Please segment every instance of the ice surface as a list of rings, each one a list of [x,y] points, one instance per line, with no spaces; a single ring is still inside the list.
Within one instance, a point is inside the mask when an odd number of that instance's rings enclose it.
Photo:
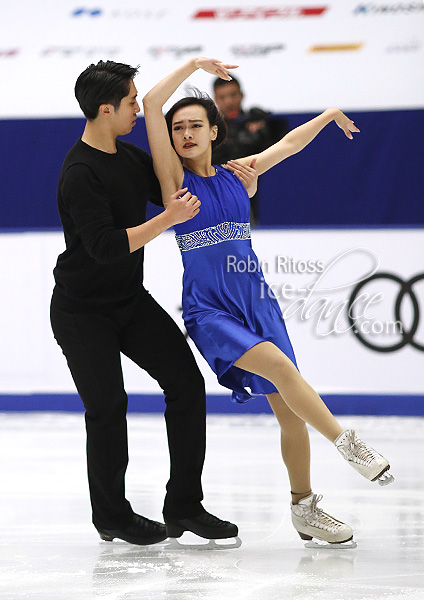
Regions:
[[[0,599],[85,600],[100,598],[115,600],[270,600],[285,599],[308,600],[424,600],[424,420],[419,418],[369,417],[340,417],[343,426],[356,428],[358,435],[389,458],[395,482],[385,487],[364,480],[342,460],[335,448],[315,432],[311,430],[313,491],[323,494],[322,509],[353,526],[357,549],[336,551],[305,547],[290,523],[288,478],[279,455],[279,429],[272,416],[208,416],[208,443],[204,475],[205,509],[238,524],[243,546],[229,550],[172,549],[167,542],[144,548],[121,542],[102,542],[92,526],[86,477],[84,420],[81,414],[4,413],[0,415],[0,466],[1,480],[0,511]],[[165,428],[162,415],[129,415],[130,463],[127,476],[127,496],[136,511],[159,521],[169,468]],[[200,542],[186,533],[184,543]]]

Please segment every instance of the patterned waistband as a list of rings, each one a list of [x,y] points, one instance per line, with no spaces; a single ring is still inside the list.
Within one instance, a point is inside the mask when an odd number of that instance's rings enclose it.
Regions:
[[[182,252],[208,246],[231,240],[246,240],[251,238],[250,223],[245,223],[225,222],[212,227],[207,228],[189,233],[179,235],[175,234],[176,240],[180,250]]]

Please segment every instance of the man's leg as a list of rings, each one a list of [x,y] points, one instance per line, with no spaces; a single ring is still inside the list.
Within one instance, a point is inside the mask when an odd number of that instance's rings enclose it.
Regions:
[[[140,295],[138,307],[125,329],[121,331],[120,342],[122,352],[157,380],[165,395],[166,407],[165,413],[170,457],[170,478],[167,484],[167,492],[164,505],[164,515],[177,518],[189,518],[197,516],[204,512],[201,502],[203,498],[201,478],[205,454],[205,429],[206,411],[204,382],[191,351],[181,331],[172,319],[148,293]]]
[[[129,503],[125,498],[124,479],[128,461],[126,411],[127,407],[127,398],[123,385],[117,329],[108,317],[95,314],[74,312],[64,309],[57,297],[53,297],[51,311],[51,319],[54,335],[64,354],[79,394],[86,408],[87,454],[88,474],[94,525],[98,528],[124,526],[131,521],[133,512]]]
[[[168,536],[178,538],[186,531],[191,531],[202,537],[212,539],[235,537],[238,533],[238,527],[205,511],[201,504],[203,497],[201,485],[201,476],[205,453],[205,421],[206,415],[204,382],[183,334],[168,314],[148,295],[140,295],[138,308],[130,322],[122,333],[120,350],[155,378],[163,389],[166,399],[165,417],[167,428],[171,467],[171,471],[163,510]]]

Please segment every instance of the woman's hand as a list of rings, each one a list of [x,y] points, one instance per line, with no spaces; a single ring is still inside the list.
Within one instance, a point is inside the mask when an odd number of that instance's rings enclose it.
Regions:
[[[236,68],[238,68],[238,65],[225,64],[220,61],[216,59],[211,59],[203,57],[199,57],[195,59],[195,66],[207,72],[219,77],[224,80],[231,81],[231,78],[229,74],[229,70]]]
[[[247,192],[250,199],[256,193],[257,189],[258,175],[257,171],[255,167],[256,161],[256,157],[251,160],[250,165],[244,165],[238,161],[234,160],[228,161],[226,165],[223,165],[225,168],[233,172],[240,180],[247,191]]]
[[[332,109],[336,111],[335,112],[334,120],[340,129],[341,128],[349,139],[353,139],[352,132],[359,132],[360,130],[355,126],[353,121],[346,116],[341,110],[337,109]]]
[[[170,226],[172,226],[189,220],[198,214],[200,209],[200,202],[196,196],[191,194],[188,190],[188,188],[183,188],[171,195],[168,201],[165,212],[170,220]]]

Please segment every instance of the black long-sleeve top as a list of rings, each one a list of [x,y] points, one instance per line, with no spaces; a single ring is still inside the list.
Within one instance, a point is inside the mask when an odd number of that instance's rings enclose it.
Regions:
[[[58,258],[54,273],[57,288],[61,294],[74,303],[96,307],[114,306],[130,298],[139,291],[143,283],[143,269],[144,247],[130,254],[126,229],[145,223],[147,200],[162,206],[160,187],[154,174],[151,156],[129,142],[116,141],[117,153],[109,154],[91,147],[79,140],[66,156],[60,174],[58,184],[58,207],[65,237],[66,249]]]

